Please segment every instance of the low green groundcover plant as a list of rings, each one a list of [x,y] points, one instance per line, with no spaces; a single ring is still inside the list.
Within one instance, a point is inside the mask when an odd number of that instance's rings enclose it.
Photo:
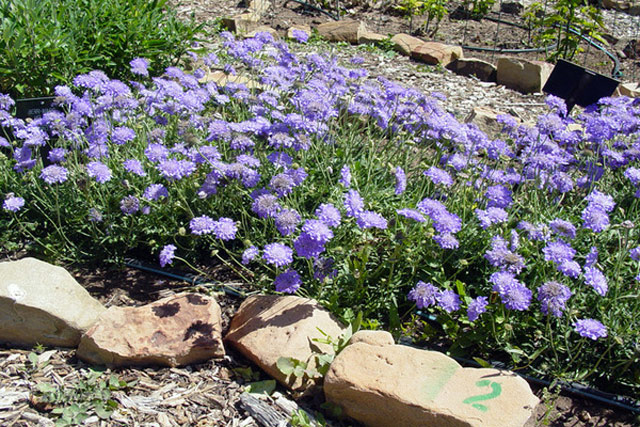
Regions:
[[[13,101],[6,95],[0,99],[0,124],[12,129],[15,140],[0,139],[0,194],[4,198],[0,212],[0,243],[9,250],[22,241],[48,258],[73,262],[91,259],[118,262],[131,250],[156,256],[161,267],[225,262],[240,276],[264,289],[313,297],[347,321],[361,311],[367,325],[380,321],[396,333],[411,322],[416,307],[433,316],[445,332],[452,354],[503,359],[514,369],[526,369],[535,375],[577,380],[637,396],[639,390],[640,322],[638,225],[640,104],[630,98],[606,98],[572,118],[559,98],[548,97],[549,110],[530,127],[509,116],[498,117],[504,132],[492,139],[472,124],[462,124],[438,105],[441,94],[426,95],[380,77],[372,78],[354,62],[347,68],[325,54],[294,55],[287,44],[264,33],[242,41],[222,32],[220,49],[201,58],[193,73],[169,66],[161,77],[147,78],[147,60],[138,57],[130,63],[140,81],[127,84],[95,71],[75,77],[72,85],[55,88],[60,110],[26,123],[11,116]],[[224,86],[209,78],[211,69],[224,70],[229,80]]]
[[[175,64],[186,52],[188,44],[195,39],[202,26],[180,21],[165,0],[13,0],[0,2],[0,91],[21,97],[48,96],[56,84],[69,83],[78,74],[100,68],[112,78],[127,79],[131,77],[127,63],[131,58],[142,55],[153,61],[153,68],[160,72],[167,66]]]

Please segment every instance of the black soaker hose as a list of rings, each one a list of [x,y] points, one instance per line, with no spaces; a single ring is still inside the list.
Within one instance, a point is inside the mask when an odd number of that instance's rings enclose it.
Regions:
[[[563,382],[558,382],[563,391],[587,399],[595,400],[608,405],[631,411],[640,415],[640,403],[634,402],[629,398],[602,392],[598,390],[577,384],[571,384]],[[180,280],[193,284],[201,284],[212,283],[218,286],[227,294],[234,297],[243,298],[247,297],[245,293],[231,286],[222,286],[221,282],[203,280],[193,276],[174,273],[153,267],[134,259],[129,258],[125,260],[125,265],[129,267]],[[551,381],[532,377],[521,373],[513,372],[530,382],[545,386],[551,385]],[[473,366],[481,367],[481,365],[474,361],[453,356],[449,356],[460,363]],[[417,310],[417,314],[432,321],[436,321],[436,317]],[[493,361],[492,366],[504,368],[502,364]],[[627,402],[633,402],[633,406],[626,403]]]
[[[288,1],[292,1],[319,12],[324,14],[328,16],[334,20],[337,21],[339,20],[336,16],[331,13],[326,11],[319,7],[312,5],[301,0],[286,0],[284,3],[285,6]]]
[[[623,74],[620,69],[620,63],[617,57],[599,43],[581,33],[573,27],[569,27],[569,31],[572,33],[581,37],[581,39],[603,52],[611,59],[614,64],[611,74],[612,77],[617,78],[623,77]],[[502,53],[532,53],[545,52],[558,46],[556,42],[554,45],[538,48],[514,49],[489,48],[477,46],[462,46],[463,49],[478,51]],[[483,19],[512,26],[523,29],[528,29],[525,27],[516,23],[491,17],[484,17]],[[558,27],[560,24],[554,24],[554,27]]]

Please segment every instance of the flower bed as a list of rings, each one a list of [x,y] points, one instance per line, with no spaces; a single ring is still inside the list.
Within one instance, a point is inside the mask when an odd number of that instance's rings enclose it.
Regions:
[[[363,69],[341,67],[327,55],[297,56],[265,32],[242,42],[223,32],[223,48],[198,59],[192,73],[170,66],[161,78],[147,78],[148,63],[140,57],[130,64],[141,81],[125,84],[96,71],[75,77],[73,87],[60,86],[55,89],[62,112],[50,112],[28,124],[11,116],[11,98],[0,99],[2,125],[12,128],[16,141],[1,140],[0,193],[4,198],[0,219],[1,243],[6,247],[27,241],[44,256],[65,261],[98,260],[118,263],[130,250],[152,254],[164,268],[182,262],[207,264],[215,258],[233,267],[239,276],[261,288],[314,297],[347,322],[361,311],[371,328],[380,322],[396,333],[411,323],[415,306],[435,315],[454,354],[484,357],[503,355],[514,369],[527,368],[536,374],[579,380],[631,394],[638,394],[639,271],[636,224],[640,180],[637,102],[627,98],[604,99],[575,118],[567,117],[561,99],[549,97],[550,111],[531,126],[520,125],[510,115],[499,118],[504,127],[499,139],[491,139],[472,124],[462,124],[438,106],[439,93],[428,96],[384,79],[368,79]],[[224,69],[229,77],[225,86],[216,84],[211,69]]]

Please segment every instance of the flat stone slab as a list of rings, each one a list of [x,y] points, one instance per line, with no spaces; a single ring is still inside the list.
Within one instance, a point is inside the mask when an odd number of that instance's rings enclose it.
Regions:
[[[324,23],[317,26],[318,34],[329,41],[336,42],[347,42],[353,44],[358,44],[359,36],[366,33],[369,33],[364,22],[348,19],[344,20]]]
[[[316,381],[304,381],[298,377],[283,374],[277,367],[277,362],[280,357],[291,358],[304,362],[310,361],[310,367],[316,367],[312,358],[315,349],[328,353],[333,353],[333,347],[315,342],[312,340],[325,338],[319,330],[336,339],[343,333],[343,325],[314,300],[293,296],[260,295],[247,298],[242,304],[233,318],[225,341],[231,345],[271,376],[290,389],[302,392],[315,385]]]
[[[537,93],[541,92],[554,67],[552,64],[541,61],[523,59],[512,57],[499,57],[497,63],[497,72],[496,76],[498,85],[499,83],[511,89],[524,93]]]
[[[162,299],[140,307],[111,307],[100,316],[92,328],[83,335],[77,351],[77,356],[88,363],[111,366],[145,366],[149,365],[178,366],[201,362],[225,355],[221,334],[222,323],[220,306],[213,298],[193,293],[184,293]]]
[[[452,359],[440,353],[396,345],[379,346],[359,342],[348,346],[335,358],[325,378],[324,389],[327,400],[342,407],[345,414],[369,426],[493,426],[498,427],[523,426],[532,414],[539,400],[531,391],[526,381],[510,372],[493,369],[464,368]]]
[[[0,341],[23,346],[32,346],[38,344],[65,347],[76,347],[80,341],[81,334],[90,328],[97,318],[105,309],[101,303],[95,299],[63,268],[32,258],[25,258],[20,260],[0,263]]]

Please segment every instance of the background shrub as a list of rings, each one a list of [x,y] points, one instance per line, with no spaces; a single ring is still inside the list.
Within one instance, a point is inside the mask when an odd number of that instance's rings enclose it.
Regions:
[[[96,69],[104,70],[110,77],[126,80],[131,77],[128,64],[134,57],[143,56],[153,61],[153,70],[160,72],[170,64],[175,64],[185,52],[200,30],[202,26],[180,21],[165,0],[13,0],[0,2],[0,91],[16,97],[31,97],[51,94],[55,85],[70,82],[76,75]]]

